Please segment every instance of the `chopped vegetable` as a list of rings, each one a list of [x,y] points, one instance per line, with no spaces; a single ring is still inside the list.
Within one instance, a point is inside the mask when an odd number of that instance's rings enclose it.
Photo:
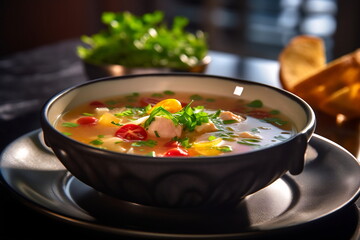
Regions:
[[[103,103],[99,101],[94,101],[92,102],[88,105],[95,107],[103,107],[107,106]]]
[[[167,151],[164,155],[166,157],[182,157],[189,156],[189,155],[188,151],[182,148],[177,147],[179,148],[174,148]]]
[[[147,134],[146,130],[142,127],[138,125],[132,124],[126,124],[118,129],[115,134],[116,137],[122,138],[122,139],[131,141],[136,140],[146,140],[147,136]]]
[[[216,138],[216,139],[209,141],[203,142],[199,142],[193,143],[192,148],[197,152],[202,155],[207,156],[214,156],[219,155],[221,151],[219,149],[218,145],[223,141],[222,138]]]
[[[99,119],[98,124],[100,124],[104,126],[113,126],[119,124],[119,118],[118,118],[112,114],[108,112],[104,113]]]
[[[95,125],[98,121],[98,119],[94,117],[86,116],[88,117],[82,117],[77,120],[77,123],[81,125]]]
[[[164,108],[166,110],[171,113],[175,113],[181,110],[182,108],[181,102],[176,99],[166,99],[157,103],[154,107],[149,110],[149,113],[151,113],[155,108],[160,107]]]

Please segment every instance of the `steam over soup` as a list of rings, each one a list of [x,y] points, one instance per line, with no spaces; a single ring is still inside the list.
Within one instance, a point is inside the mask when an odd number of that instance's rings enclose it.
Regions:
[[[165,91],[161,93],[133,93],[108,99],[99,99],[77,107],[59,117],[55,126],[62,133],[80,142],[100,148],[124,153],[154,156],[213,156],[238,153],[272,145],[285,140],[294,135],[295,131],[294,127],[289,119],[277,110],[266,108],[261,100],[245,101],[238,98],[212,95],[203,95],[183,93],[176,93],[172,91]]]

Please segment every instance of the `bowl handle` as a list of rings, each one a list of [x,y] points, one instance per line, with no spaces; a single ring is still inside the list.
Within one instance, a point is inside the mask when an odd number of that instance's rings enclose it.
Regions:
[[[308,138],[306,134],[300,134],[294,139],[295,143],[294,146],[292,153],[293,158],[290,162],[289,172],[293,175],[297,175],[301,173],[302,172],[304,168],[305,156],[305,152],[307,148],[308,140]]]

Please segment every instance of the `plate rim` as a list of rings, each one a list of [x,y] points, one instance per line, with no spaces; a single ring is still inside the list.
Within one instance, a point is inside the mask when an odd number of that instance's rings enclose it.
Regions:
[[[38,135],[41,133],[41,129],[36,129],[19,137],[6,146],[0,154],[0,184],[8,190],[11,194],[14,197],[26,206],[38,212],[55,220],[59,220],[66,223],[90,229],[92,230],[132,237],[151,237],[167,239],[169,238],[174,239],[230,239],[236,237],[238,238],[262,236],[270,233],[274,233],[280,231],[285,231],[294,228],[300,227],[322,219],[355,202],[360,197],[360,185],[357,190],[349,199],[330,211],[311,220],[297,224],[285,226],[281,228],[253,230],[233,233],[186,233],[174,233],[158,232],[144,231],[133,229],[128,229],[111,226],[97,222],[95,218],[91,221],[74,216],[69,216],[63,213],[57,211],[32,200],[21,194],[7,182],[3,174],[1,163],[4,155],[11,146],[20,140],[34,135]],[[360,162],[348,151],[343,147],[336,143],[324,137],[314,133],[312,139],[318,139],[318,141],[325,142],[336,147],[347,155],[360,166]],[[70,174],[65,168],[61,171],[65,174]],[[50,150],[44,149],[41,151],[48,151]],[[81,209],[78,205],[77,207]]]

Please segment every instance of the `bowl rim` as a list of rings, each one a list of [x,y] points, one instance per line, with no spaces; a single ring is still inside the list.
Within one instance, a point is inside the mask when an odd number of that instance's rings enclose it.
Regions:
[[[126,158],[123,157],[122,160],[134,161],[135,158],[137,162],[147,163],[162,162],[197,162],[208,162],[206,163],[230,160],[242,156],[249,156],[256,154],[260,151],[266,151],[270,149],[279,147],[294,140],[298,135],[306,135],[309,140],[315,129],[316,123],[315,113],[308,103],[291,92],[270,85],[243,79],[224,76],[196,73],[188,73],[176,72],[174,73],[155,73],[137,74],[117,76],[105,77],[96,79],[71,86],[55,94],[45,102],[41,110],[41,125],[43,129],[46,126],[62,139],[69,141],[73,144],[79,145],[93,151],[104,153],[116,156],[126,156]],[[47,113],[52,105],[63,96],[72,91],[80,88],[84,86],[103,81],[113,81],[127,79],[149,77],[155,77],[163,77],[169,76],[186,77],[194,77],[215,78],[221,80],[236,82],[268,88],[288,97],[300,105],[306,114],[307,120],[304,127],[291,137],[283,141],[264,148],[254,149],[248,152],[230,154],[226,155],[214,156],[188,157],[151,157],[143,155],[131,154],[123,153],[95,147],[75,140],[59,132],[48,119]],[[114,160],[118,160],[115,156]]]

